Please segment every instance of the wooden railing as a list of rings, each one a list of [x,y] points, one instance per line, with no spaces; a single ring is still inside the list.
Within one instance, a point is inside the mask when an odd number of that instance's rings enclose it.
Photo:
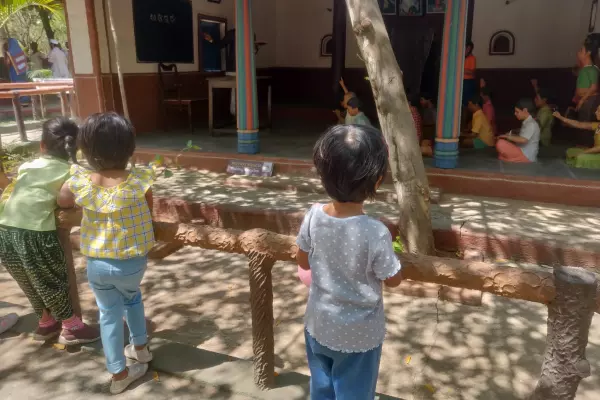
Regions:
[[[568,267],[544,268],[536,266],[521,268],[515,266],[428,256],[400,254],[403,277],[414,281],[434,283],[453,287],[478,290],[500,296],[546,304],[549,308],[547,350],[540,380],[532,397],[536,400],[562,400],[574,398],[579,382],[590,374],[590,366],[584,355],[593,312],[600,312],[600,295],[596,275],[583,269]],[[247,255],[249,262],[250,299],[252,314],[252,326],[254,361],[254,381],[260,388],[265,389],[274,386],[274,351],[272,267],[276,261],[294,261],[297,250],[294,237],[279,234],[261,229],[242,231],[218,228],[204,225],[164,222],[154,222],[156,241]],[[66,252],[72,252],[69,236],[70,228],[80,224],[81,212],[75,209],[57,212],[59,226],[63,227],[62,240]],[[77,289],[75,285],[73,297],[78,299]],[[75,308],[81,310],[78,303]]]

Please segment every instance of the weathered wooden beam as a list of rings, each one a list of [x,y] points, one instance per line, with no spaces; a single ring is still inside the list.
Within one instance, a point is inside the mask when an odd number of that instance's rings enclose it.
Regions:
[[[18,92],[12,92],[11,95],[12,102],[14,114],[19,134],[20,138],[22,142],[27,142],[28,140],[26,132],[26,129],[23,117],[22,108],[20,101],[20,96]]]
[[[555,280],[552,269],[535,266],[527,267],[518,267],[510,265],[475,261],[469,261],[431,256],[403,254],[400,258],[403,266],[402,271],[404,277],[413,281],[434,283],[452,287],[476,290],[500,296],[546,304],[550,303],[556,296]],[[268,254],[276,260],[287,261],[294,261],[297,248],[294,237],[259,229],[240,231],[218,228],[205,225],[181,224],[177,222],[154,222],[156,239],[165,242],[177,242],[184,245],[247,255],[254,251]],[[81,210],[74,209],[57,213],[59,224],[66,227],[78,226],[81,220]],[[600,312],[600,292],[596,297],[595,312]]]

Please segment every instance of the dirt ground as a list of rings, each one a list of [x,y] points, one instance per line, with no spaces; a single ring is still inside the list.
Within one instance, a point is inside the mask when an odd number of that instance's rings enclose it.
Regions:
[[[546,325],[546,308],[542,305],[484,295],[483,307],[473,307],[386,293],[386,302],[388,335],[384,347],[378,389],[382,393],[402,399],[512,400],[525,398],[533,388],[539,374],[545,345]],[[246,359],[252,357],[248,276],[247,261],[241,256],[205,250],[186,248],[158,262],[151,262],[143,284],[147,317],[151,322],[153,337],[167,339],[208,350]],[[302,319],[308,290],[296,280],[296,265],[289,263],[277,263],[274,268],[275,351],[278,369],[308,374],[305,358]],[[594,317],[587,354],[592,366],[592,376],[582,381],[577,400],[596,400],[600,391],[600,318]],[[77,264],[85,319],[97,322],[96,306],[86,281],[83,258],[78,257]],[[27,307],[27,301],[5,270],[0,270],[0,298],[4,302]],[[12,311],[6,303],[0,312]]]

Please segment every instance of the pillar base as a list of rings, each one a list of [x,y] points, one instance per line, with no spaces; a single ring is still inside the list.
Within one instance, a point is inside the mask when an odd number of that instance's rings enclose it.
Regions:
[[[435,143],[434,160],[436,168],[449,169],[455,169],[458,165],[458,150],[459,144],[458,139],[436,139]]]
[[[260,151],[259,132],[257,131],[255,132],[238,132],[238,153],[245,154],[258,154]]]

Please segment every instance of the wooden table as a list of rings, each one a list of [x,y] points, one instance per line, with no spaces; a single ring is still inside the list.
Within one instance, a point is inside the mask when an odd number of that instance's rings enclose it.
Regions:
[[[207,77],[208,84],[209,108],[208,112],[209,128],[209,132],[212,136],[214,132],[221,132],[228,133],[232,130],[224,129],[214,129],[214,108],[213,93],[214,89],[231,89],[235,90],[237,85],[235,76],[231,76],[227,76],[211,77]],[[269,76],[257,76],[257,84],[261,81],[266,82],[268,86],[268,96],[267,100],[268,114],[268,122],[267,126],[271,128],[272,120],[272,86],[271,82],[272,78]],[[236,100],[236,106],[237,104],[237,98]]]

